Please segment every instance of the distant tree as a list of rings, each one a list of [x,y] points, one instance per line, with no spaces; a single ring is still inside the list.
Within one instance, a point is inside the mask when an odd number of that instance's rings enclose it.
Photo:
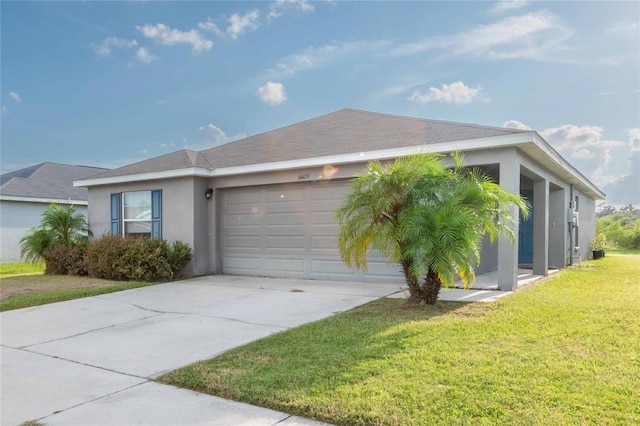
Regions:
[[[596,214],[597,217],[603,217],[615,214],[617,210],[614,206],[608,205],[601,205],[603,206],[599,206],[599,208]]]
[[[42,213],[41,223],[38,228],[32,227],[30,230],[20,241],[21,249],[21,255],[26,261],[35,262],[43,259],[46,252],[56,246],[63,244],[70,247],[79,244],[86,243],[90,234],[86,219],[82,214],[76,212],[75,208],[71,205],[62,205],[52,204]]]
[[[352,184],[352,190],[336,214],[340,226],[338,245],[344,262],[366,270],[368,251],[372,249],[384,254],[390,262],[400,264],[409,290],[411,300],[435,304],[441,287],[451,285],[459,276],[466,286],[475,279],[475,267],[480,261],[480,248],[484,235],[488,234],[492,242],[502,233],[515,240],[509,225],[518,220],[518,215],[511,215],[511,206],[515,205],[528,215],[527,205],[521,197],[506,191],[477,169],[465,168],[463,154],[454,154],[455,166],[450,169],[443,164],[441,155],[422,154],[398,159],[387,165],[376,161],[370,163],[364,172],[356,176]]]

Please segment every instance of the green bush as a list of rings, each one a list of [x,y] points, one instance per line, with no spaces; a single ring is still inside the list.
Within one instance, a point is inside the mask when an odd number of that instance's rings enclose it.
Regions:
[[[152,239],[148,238],[132,238],[127,240],[126,247],[122,256],[118,261],[118,269],[127,279],[137,281],[154,281],[170,279],[173,274],[168,261],[168,246],[166,241],[156,238]]]
[[[166,240],[153,238],[108,236],[104,236],[91,242],[87,250],[86,262],[88,272],[91,277],[123,281],[127,280],[138,281],[159,281],[172,279],[179,274],[180,270],[188,264],[192,257],[191,248],[185,243],[177,241],[169,245]]]
[[[87,246],[83,244],[69,246],[65,244],[59,244],[46,251],[44,254],[45,264],[46,262],[45,274],[54,275],[78,275],[82,276],[87,275],[87,270],[85,260],[87,250]]]
[[[90,277],[121,281],[126,280],[126,278],[119,270],[119,259],[123,257],[127,242],[127,239],[117,236],[106,235],[90,242],[87,250],[86,261],[88,274]]]
[[[185,267],[192,259],[192,252],[190,247],[185,243],[181,241],[174,241],[168,248],[168,259],[172,272],[174,275],[179,273],[181,269]]]

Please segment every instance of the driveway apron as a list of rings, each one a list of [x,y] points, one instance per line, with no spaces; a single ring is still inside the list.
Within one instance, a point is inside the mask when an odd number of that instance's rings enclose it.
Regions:
[[[290,425],[318,423],[269,410],[225,400],[148,381],[167,372],[199,360],[208,359],[232,348],[289,328],[320,319],[399,291],[399,285],[226,276],[209,276],[193,279],[1,313],[1,399],[0,424],[18,425],[31,419],[49,425],[143,425],[191,425],[276,424]]]

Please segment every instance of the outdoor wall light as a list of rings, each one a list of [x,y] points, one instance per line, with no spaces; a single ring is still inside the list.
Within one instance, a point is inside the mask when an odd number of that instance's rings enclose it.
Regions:
[[[208,188],[205,192],[205,196],[207,200],[211,199],[212,195],[214,191],[213,188]]]

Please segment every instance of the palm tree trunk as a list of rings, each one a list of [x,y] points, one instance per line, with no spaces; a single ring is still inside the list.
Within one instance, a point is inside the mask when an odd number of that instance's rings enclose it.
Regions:
[[[437,273],[435,273],[430,267],[425,278],[423,291],[424,295],[424,300],[427,305],[433,305],[436,303],[441,286],[441,281]]]
[[[411,272],[412,263],[413,263],[411,259],[404,259],[402,262],[402,266],[404,277],[409,289],[411,302],[419,302],[425,299],[424,296],[423,291],[418,280],[414,278],[413,274]]]

